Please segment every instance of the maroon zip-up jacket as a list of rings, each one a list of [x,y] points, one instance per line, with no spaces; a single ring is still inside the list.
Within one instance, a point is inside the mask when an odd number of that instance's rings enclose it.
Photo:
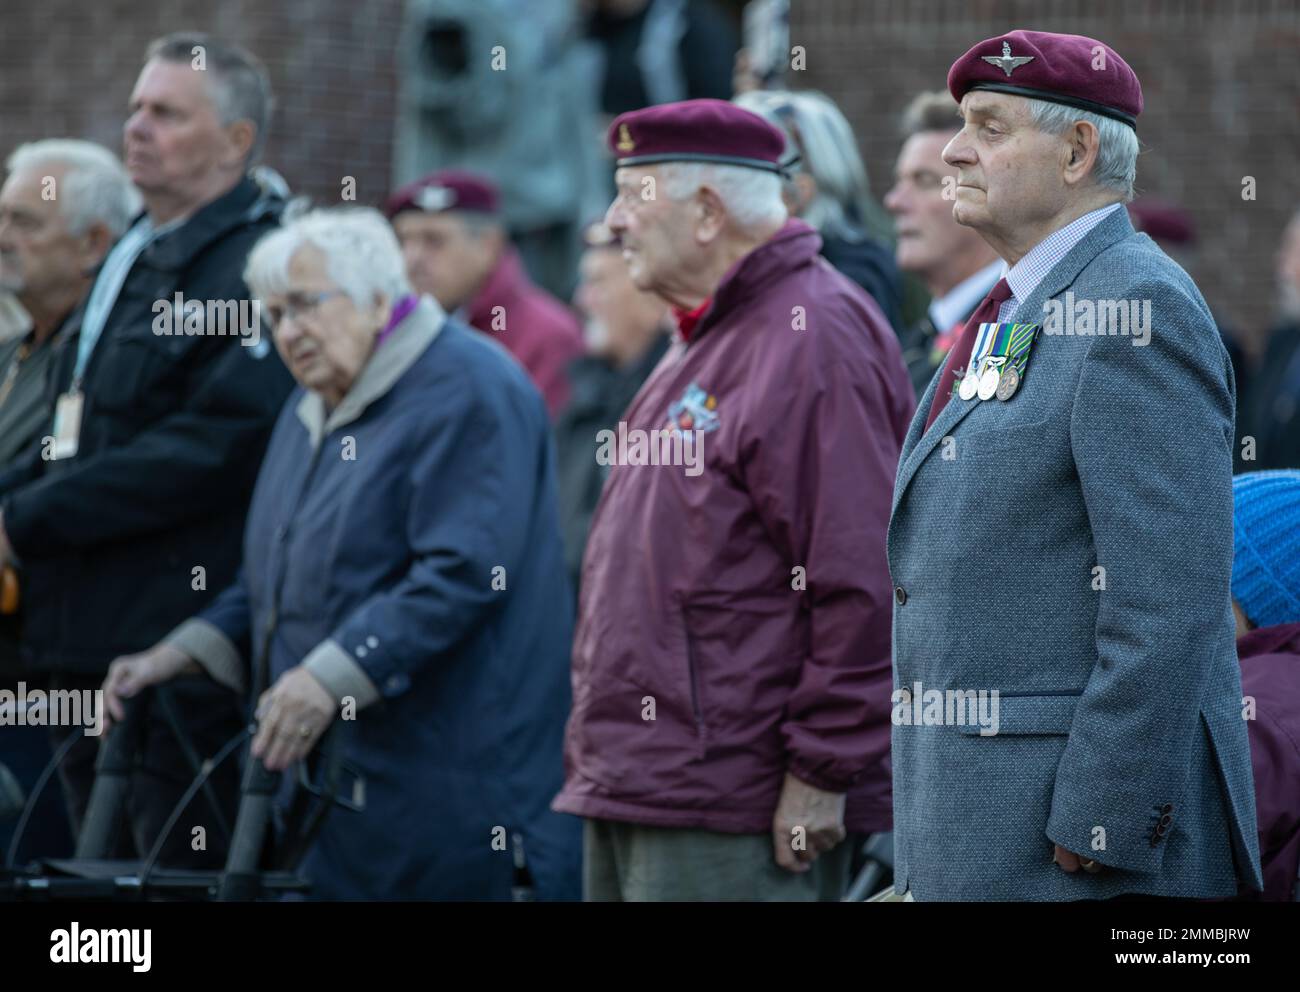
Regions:
[[[884,542],[899,451],[915,405],[897,340],[875,302],[820,257],[821,238],[803,222],[792,221],[729,270],[687,343],[676,341],[624,414],[627,433],[668,428],[701,432],[702,471],[692,474],[686,466],[614,464],[595,512],[585,553],[573,664],[573,707],[566,734],[566,783],[553,808],[587,817],[737,833],[769,831],[786,771],[822,789],[847,792],[846,827],[859,832],[890,829],[891,593]]]
[[[552,421],[569,400],[567,366],[584,351],[580,324],[573,312],[563,303],[533,283],[529,278],[516,251],[507,247],[494,269],[466,309],[465,318],[472,326],[499,341],[522,364],[541,393]]]
[[[1243,696],[1255,700],[1254,718],[1247,721],[1255,787],[1260,852],[1265,885],[1263,893],[1246,893],[1247,898],[1268,901],[1293,901],[1300,869],[1300,622],[1256,629],[1238,638],[1237,647],[1241,667]]]

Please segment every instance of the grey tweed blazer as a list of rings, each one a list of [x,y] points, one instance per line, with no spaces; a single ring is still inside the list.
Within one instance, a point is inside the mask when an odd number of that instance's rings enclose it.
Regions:
[[[1135,347],[1133,336],[1040,334],[1018,391],[1008,402],[952,399],[929,431],[922,432],[938,376],[932,379],[904,443],[895,489],[887,552],[895,589],[893,633],[895,689],[998,690],[998,733],[981,736],[979,725],[911,721],[913,707],[898,706],[892,735],[897,887],[921,900],[1071,900],[1134,893],[1189,897],[1230,897],[1242,883],[1261,889],[1253,784],[1229,594],[1233,546],[1231,477],[1235,390],[1230,364],[1207,306],[1192,280],[1119,210],[1088,232],[1012,315],[1017,323],[1044,323],[1048,299],[1152,301],[1149,344]],[[1054,843],[1098,861],[1103,872],[1067,874],[1052,863]]]

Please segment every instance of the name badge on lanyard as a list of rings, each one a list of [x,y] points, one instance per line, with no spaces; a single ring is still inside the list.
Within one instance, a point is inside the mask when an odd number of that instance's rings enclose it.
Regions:
[[[54,460],[70,458],[77,454],[79,443],[79,436],[83,404],[83,394],[76,384],[68,392],[59,396],[56,402],[54,421],[54,442],[52,456]]]

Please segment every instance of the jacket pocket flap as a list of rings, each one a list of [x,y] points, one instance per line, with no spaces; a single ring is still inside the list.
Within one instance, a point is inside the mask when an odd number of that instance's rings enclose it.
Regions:
[[[1069,733],[1080,693],[1038,695],[1016,695],[1000,694],[989,699],[986,726],[970,723],[957,727],[962,734],[985,736],[1024,735],[1065,735]]]

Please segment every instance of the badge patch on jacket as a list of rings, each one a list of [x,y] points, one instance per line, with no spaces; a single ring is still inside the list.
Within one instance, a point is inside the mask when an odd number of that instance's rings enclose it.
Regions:
[[[988,400],[996,396],[999,401],[1009,401],[1016,393],[1024,376],[1030,352],[1041,330],[1042,324],[994,323],[980,324],[978,335],[974,344],[969,368],[959,382],[954,383],[954,391],[961,400],[969,401],[977,396],[981,400]]]
[[[717,399],[696,384],[691,382],[680,399],[669,405],[667,416],[667,426],[668,430],[692,431],[696,430],[711,431],[718,429],[720,421],[716,411]]]

